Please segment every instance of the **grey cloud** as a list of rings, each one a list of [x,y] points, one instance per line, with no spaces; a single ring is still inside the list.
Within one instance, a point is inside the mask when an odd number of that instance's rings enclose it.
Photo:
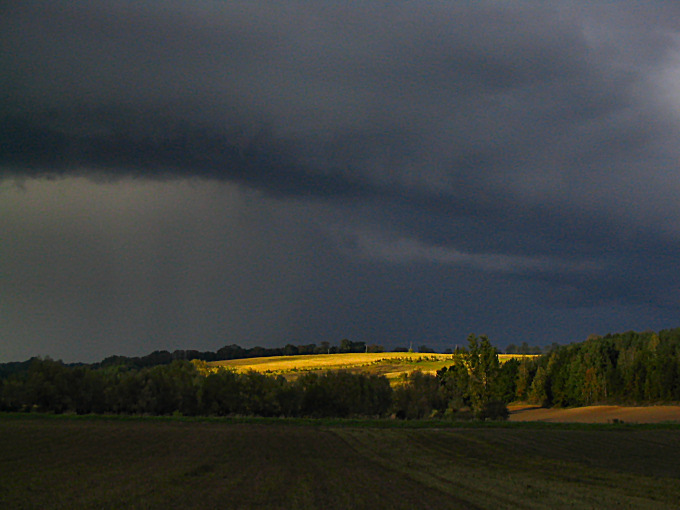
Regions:
[[[563,16],[565,9],[533,5],[521,7],[482,3],[464,7],[439,4],[415,8],[403,3],[379,8],[373,3],[340,8],[302,3],[278,3],[263,9],[252,3],[214,6],[189,12],[177,3],[162,11],[113,3],[66,10],[61,5],[41,5],[48,13],[29,12],[7,17],[6,45],[14,50],[4,60],[7,73],[8,110],[27,108],[38,113],[37,123],[44,124],[44,113],[69,121],[67,113],[75,109],[94,115],[102,108],[130,117],[130,110],[150,119],[141,125],[161,134],[167,120],[198,122],[208,132],[252,130],[252,126],[270,126],[273,135],[298,142],[301,159],[309,152],[320,153],[316,164],[341,162],[363,173],[384,175],[396,170],[404,180],[412,173],[455,173],[464,153],[492,154],[502,149],[504,162],[524,163],[507,150],[520,144],[515,153],[541,149],[541,142],[554,146],[543,131],[560,132],[568,117],[579,119],[626,106],[626,86],[636,79],[636,70],[618,70],[616,58],[612,63],[588,48],[576,15]],[[347,150],[346,142],[375,138],[371,149]],[[127,123],[126,117],[97,120],[105,128]]]
[[[289,341],[290,325],[303,320],[304,315],[298,315],[299,303],[312,288],[314,246],[321,245],[314,221],[305,221],[304,205],[285,205],[242,190],[232,184],[197,181],[159,183],[129,179],[112,183],[93,183],[84,179],[67,178],[56,181],[28,180],[23,190],[7,183],[0,187],[0,255],[3,275],[0,291],[2,307],[0,360],[50,354],[72,361],[99,359],[113,353],[143,354],[156,349],[192,348],[213,350],[228,343],[272,344]]]
[[[350,242],[355,245],[361,255],[398,264],[421,263],[429,263],[450,265],[464,268],[471,267],[478,270],[504,273],[547,272],[560,272],[594,273],[602,269],[596,263],[589,261],[576,262],[547,257],[516,256],[503,254],[485,253],[469,253],[450,246],[442,246],[428,245],[417,239],[401,238],[389,239],[382,233],[364,231],[349,234]]]
[[[679,8],[670,2],[511,2],[257,2],[172,2],[16,2],[4,7],[0,26],[0,180],[81,177],[123,185],[129,178],[181,186],[186,179],[249,190],[273,208],[303,203],[306,215],[316,216],[325,235],[322,248],[300,240],[291,244],[317,251],[320,265],[311,281],[335,280],[330,287],[352,307],[351,289],[333,278],[334,267],[386,289],[407,281],[387,260],[423,270],[423,281],[437,284],[436,271],[449,274],[457,287],[471,282],[454,271],[462,265],[489,288],[533,297],[531,303],[545,304],[538,294],[547,292],[552,307],[614,307],[647,306],[668,310],[675,306],[680,232],[679,179],[680,96],[676,82],[680,72]],[[336,232],[371,232],[348,254]],[[432,302],[442,333],[445,306]],[[335,241],[342,255],[329,254]],[[312,301],[333,300],[315,293]],[[292,229],[290,237],[310,234]],[[380,299],[367,290],[377,308]],[[363,250],[374,257],[354,257]]]

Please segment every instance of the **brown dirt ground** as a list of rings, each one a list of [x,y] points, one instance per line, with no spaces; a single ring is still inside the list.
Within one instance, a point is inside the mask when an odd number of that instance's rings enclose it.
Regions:
[[[576,408],[543,408],[536,406],[523,404],[509,406],[510,413],[510,421],[530,421],[596,423],[609,423],[615,420],[620,420],[627,423],[645,423],[680,422],[680,405],[648,406],[592,406]]]

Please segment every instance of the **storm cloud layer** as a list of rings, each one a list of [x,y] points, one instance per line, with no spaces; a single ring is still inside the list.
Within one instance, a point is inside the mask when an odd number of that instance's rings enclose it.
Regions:
[[[463,342],[468,333],[489,334],[497,345],[525,341],[534,344],[580,340],[591,333],[676,327],[679,315],[680,195],[680,8],[668,2],[434,2],[178,1],[156,2],[15,2],[3,6],[0,26],[0,362],[43,353],[71,360],[176,348],[216,349],[227,343],[273,345],[354,339],[387,346],[425,343],[440,350]]]

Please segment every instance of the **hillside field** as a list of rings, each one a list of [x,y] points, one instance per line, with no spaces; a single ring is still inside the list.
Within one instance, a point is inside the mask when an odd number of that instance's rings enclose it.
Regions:
[[[405,373],[409,373],[415,370],[433,374],[441,368],[450,366],[453,362],[454,355],[448,354],[439,354],[396,352],[385,352],[381,353],[348,353],[266,357],[229,360],[208,363],[209,367],[223,366],[240,371],[252,370],[265,373],[279,374],[291,379],[303,372],[330,370],[345,370],[353,372],[361,372],[386,376],[389,380],[395,380]],[[523,355],[508,355],[500,354],[499,358],[501,362],[514,358],[522,358]]]
[[[680,493],[680,429],[676,426],[568,426],[556,424],[511,424],[446,428],[428,423],[380,422],[305,422],[290,420],[201,420],[118,418],[1,414],[0,423],[0,508],[86,508],[367,509],[626,508],[678,508]]]
[[[652,423],[675,422],[680,423],[680,405],[632,406],[597,405],[572,408],[541,408],[540,406],[520,404],[509,406],[510,414],[510,421],[525,422],[537,422],[535,421],[562,423],[609,423],[617,421],[625,423]]]

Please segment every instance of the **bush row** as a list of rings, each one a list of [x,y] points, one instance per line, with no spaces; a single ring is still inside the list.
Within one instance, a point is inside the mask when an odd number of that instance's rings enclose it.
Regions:
[[[177,360],[169,364],[135,370],[128,367],[93,368],[85,366],[72,367],[49,359],[34,359],[27,371],[15,374],[0,380],[0,410],[29,412],[168,415],[172,414],[225,416],[232,415],[302,417],[378,417],[393,416],[412,419],[440,416],[454,416],[465,403],[451,397],[461,392],[451,392],[450,387],[441,377],[415,372],[406,378],[394,390],[385,377],[344,371],[314,372],[305,373],[294,381],[288,381],[281,376],[268,375],[252,371],[243,373],[221,368],[215,372],[202,371],[201,363]]]

